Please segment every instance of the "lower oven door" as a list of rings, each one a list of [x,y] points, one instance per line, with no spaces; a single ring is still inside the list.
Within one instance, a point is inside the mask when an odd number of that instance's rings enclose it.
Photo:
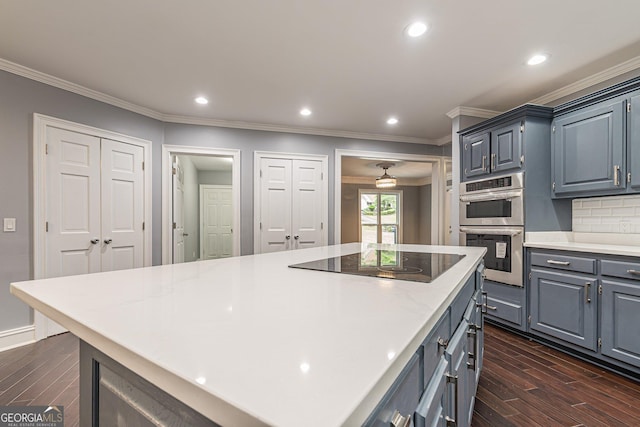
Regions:
[[[523,286],[523,237],[524,231],[523,227],[468,227],[460,226],[460,236],[461,244],[465,246],[481,247],[485,247],[487,250],[484,260],[486,272],[486,279],[494,281],[519,286]]]

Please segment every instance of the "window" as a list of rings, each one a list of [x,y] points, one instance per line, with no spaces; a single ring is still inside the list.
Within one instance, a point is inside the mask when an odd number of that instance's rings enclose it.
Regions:
[[[364,243],[385,243],[389,244],[402,243],[401,202],[402,191],[359,190],[360,208],[360,241]]]

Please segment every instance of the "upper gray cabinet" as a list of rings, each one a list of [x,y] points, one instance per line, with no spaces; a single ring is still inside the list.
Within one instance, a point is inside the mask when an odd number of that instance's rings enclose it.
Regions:
[[[640,192],[640,90],[640,78],[636,78],[554,108],[555,119],[552,124],[552,147],[551,152],[552,174],[552,194],[554,198],[562,198],[620,194]]]
[[[521,170],[528,155],[525,149],[525,142],[530,145],[530,151],[535,159],[539,153],[548,152],[548,133],[544,135],[540,130],[548,129],[552,112],[551,108],[532,105],[525,105],[505,113],[461,131],[461,173],[462,181],[466,181],[479,178],[494,173],[499,174]]]
[[[558,117],[552,124],[552,133],[553,191],[556,196],[582,192],[596,192],[606,190],[610,192],[624,192],[626,188],[624,156],[624,112],[626,100],[616,99],[606,103]]]

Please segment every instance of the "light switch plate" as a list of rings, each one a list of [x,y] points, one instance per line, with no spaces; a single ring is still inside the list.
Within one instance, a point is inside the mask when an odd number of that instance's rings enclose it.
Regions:
[[[4,218],[4,232],[15,232],[16,230],[16,218]]]

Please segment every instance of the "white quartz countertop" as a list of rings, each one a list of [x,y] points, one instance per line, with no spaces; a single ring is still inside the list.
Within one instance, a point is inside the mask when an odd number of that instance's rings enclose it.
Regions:
[[[628,234],[606,233],[584,233],[562,232],[534,232],[530,233],[526,233],[524,246],[533,248],[561,250],[602,254],[640,257],[640,235]]]
[[[11,284],[11,292],[88,343],[209,418],[222,425],[332,426],[361,424],[373,409],[466,281],[484,254],[484,249],[468,247],[397,245],[397,250],[462,254],[467,255],[453,267],[429,284],[287,268],[292,264],[359,252],[362,247],[358,243],[268,254],[17,283]]]

